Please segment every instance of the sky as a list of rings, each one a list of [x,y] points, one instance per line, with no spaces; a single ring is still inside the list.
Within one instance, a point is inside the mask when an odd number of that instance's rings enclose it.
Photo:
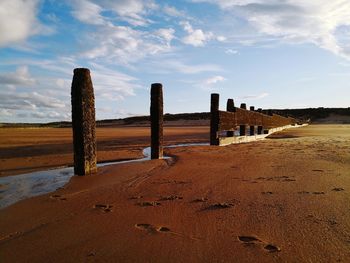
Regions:
[[[0,0],[0,122],[51,122],[71,119],[71,106],[70,93],[74,67],[90,68],[95,95],[96,118],[102,120],[149,114],[150,88],[152,83],[163,83],[164,113],[203,112],[210,110],[210,93],[220,93],[220,109],[225,110],[227,98],[233,98],[237,107],[242,103],[260,108],[350,107],[350,0],[178,0],[174,1],[158,0]]]

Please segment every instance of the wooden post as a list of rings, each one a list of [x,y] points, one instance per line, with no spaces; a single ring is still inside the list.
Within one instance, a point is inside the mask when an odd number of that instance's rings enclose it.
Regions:
[[[258,126],[257,129],[257,134],[260,135],[263,133],[263,126]],[[260,113],[262,113],[262,108],[258,108],[257,111]]]
[[[240,125],[240,136],[245,136],[246,134],[246,125],[244,124],[245,125]],[[241,104],[240,108],[242,109],[246,109],[246,105],[245,103],[241,103]]]
[[[95,129],[96,125],[95,120],[94,92],[89,69],[83,68],[75,68],[71,89],[72,120],[74,157],[74,173],[77,175],[86,175],[94,173],[97,171],[96,140]]]
[[[250,136],[256,135],[255,134],[255,126],[251,125],[253,126],[250,126],[249,130],[250,132]]]
[[[218,131],[219,125],[219,94],[215,93],[211,94],[211,106],[210,111],[211,115],[210,124],[210,145],[219,145]]]
[[[234,100],[232,99],[228,99],[227,102],[226,110],[229,112],[235,112]],[[227,131],[227,137],[233,137],[234,135],[234,131]]]
[[[255,126],[253,125],[251,125],[249,129],[250,130],[250,134],[251,136],[255,135]],[[250,111],[254,111],[255,109],[255,107],[254,106],[250,106]]]
[[[158,83],[151,84],[151,103],[150,107],[151,129],[151,159],[161,159],[163,156],[163,99],[162,84]]]

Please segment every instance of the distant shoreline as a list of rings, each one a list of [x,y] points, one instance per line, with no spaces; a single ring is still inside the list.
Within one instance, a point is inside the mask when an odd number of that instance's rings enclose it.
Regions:
[[[289,109],[281,109],[263,110],[264,113],[270,112],[284,116],[289,116],[306,121],[309,121],[314,124],[350,124],[350,108],[324,108]],[[210,116],[210,112],[199,112],[197,113],[190,113],[166,114],[164,115],[165,125],[178,125],[178,122],[182,122],[182,125],[194,126],[192,125],[204,126],[209,125]],[[136,116],[120,119],[112,119],[98,120],[96,121],[97,127],[129,126],[149,126],[149,116]],[[0,128],[64,128],[71,127],[71,122],[67,121],[58,121],[60,122],[40,123],[0,123]]]

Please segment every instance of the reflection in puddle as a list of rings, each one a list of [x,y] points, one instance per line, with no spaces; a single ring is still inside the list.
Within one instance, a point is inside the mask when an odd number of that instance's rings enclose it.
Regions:
[[[4,208],[21,200],[55,191],[66,184],[74,174],[73,166],[64,168],[42,171],[35,172],[17,175],[14,176],[0,177],[0,208]],[[96,166],[100,167],[113,164],[118,164],[138,162],[150,160],[150,147],[146,147],[143,151],[144,158],[133,160],[101,163]],[[192,144],[183,144],[167,146],[166,148],[189,146],[209,145],[206,143],[194,143]],[[171,157],[163,157],[167,159]]]

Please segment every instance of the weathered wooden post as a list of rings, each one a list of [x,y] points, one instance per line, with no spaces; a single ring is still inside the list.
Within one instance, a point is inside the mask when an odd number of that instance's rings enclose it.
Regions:
[[[255,135],[255,125],[250,125],[249,131],[250,129],[250,134],[251,136]],[[250,111],[255,111],[255,107],[254,106],[250,106]]]
[[[263,130],[263,126],[258,126],[257,129],[257,134],[260,135],[262,134]],[[257,111],[262,114],[262,108],[258,108]]]
[[[162,84],[158,83],[153,83],[151,86],[151,103],[150,107],[151,129],[151,159],[159,159],[163,157],[163,99]]]
[[[210,113],[211,117],[210,122],[210,145],[219,145],[218,131],[219,125],[219,94],[215,93],[211,94],[211,104]]]
[[[235,112],[234,100],[232,99],[228,99],[227,101],[226,110],[229,112]],[[234,131],[227,131],[227,137],[233,137],[234,135]]]
[[[75,68],[71,89],[72,120],[74,156],[74,173],[77,175],[86,175],[94,173],[97,171],[96,141],[95,128],[96,127],[95,120],[94,92],[89,69],[85,68]]]
[[[246,134],[246,125],[244,124],[242,125],[240,125],[240,136],[245,136]],[[240,107],[241,109],[245,109],[246,111],[246,105],[245,103],[241,103]]]

